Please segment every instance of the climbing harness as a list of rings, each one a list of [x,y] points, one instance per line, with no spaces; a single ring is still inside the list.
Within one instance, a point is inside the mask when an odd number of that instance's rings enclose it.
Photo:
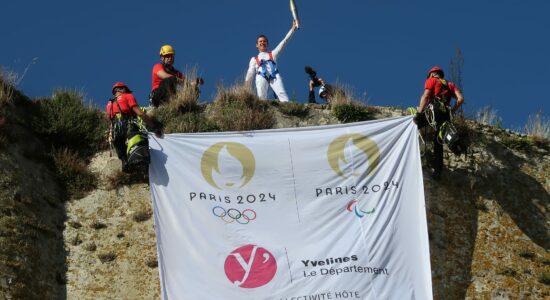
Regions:
[[[272,53],[273,52],[269,52],[269,60],[265,60],[261,59],[261,61],[257,55],[255,59],[259,69],[256,75],[260,75],[268,81],[272,81],[270,80],[275,79],[276,76],[279,72],[276,66],[276,61],[275,63]],[[267,66],[269,65],[270,72],[269,73]]]
[[[111,126],[109,136],[110,149],[114,148],[119,143],[123,142],[119,139],[124,139],[125,151],[125,161],[123,161],[123,167],[142,165],[146,165],[150,162],[148,137],[148,133],[143,121],[139,116],[130,116],[123,113],[117,98],[109,100],[115,102],[118,107],[119,112],[115,114],[111,121]],[[111,106],[110,116],[113,116],[113,104]],[[139,108],[144,111],[146,108]]]

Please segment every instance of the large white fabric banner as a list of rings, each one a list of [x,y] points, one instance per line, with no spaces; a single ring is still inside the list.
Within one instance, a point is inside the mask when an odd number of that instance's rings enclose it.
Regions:
[[[396,118],[343,125],[247,132],[191,134],[169,134],[160,139],[150,138],[151,154],[150,176],[157,240],[162,299],[220,300],[267,299],[281,300],[368,299],[432,299],[430,261],[421,166],[416,126],[410,117]]]

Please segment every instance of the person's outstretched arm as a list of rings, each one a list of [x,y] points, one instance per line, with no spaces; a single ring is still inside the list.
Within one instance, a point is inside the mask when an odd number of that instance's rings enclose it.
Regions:
[[[133,106],[132,109],[135,114],[142,118],[145,123],[150,127],[157,137],[161,137],[162,135],[162,130],[160,122],[159,122],[152,117],[148,115],[137,106]]]
[[[293,21],[292,26],[290,30],[285,37],[277,46],[272,52],[273,56],[276,61],[277,57],[286,45],[291,38],[293,34],[297,28],[297,25],[295,21]]]

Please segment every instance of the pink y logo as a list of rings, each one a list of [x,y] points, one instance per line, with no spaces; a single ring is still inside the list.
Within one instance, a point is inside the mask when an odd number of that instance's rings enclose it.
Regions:
[[[273,255],[268,251],[261,247],[253,245],[246,245],[235,250],[228,255],[225,261],[224,267],[227,278],[234,284],[242,288],[256,288],[264,285],[270,282],[273,278],[277,270],[277,264]]]

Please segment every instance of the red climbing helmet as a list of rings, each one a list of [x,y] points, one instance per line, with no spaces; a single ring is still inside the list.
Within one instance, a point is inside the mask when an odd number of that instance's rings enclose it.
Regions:
[[[444,73],[443,69],[439,68],[441,67],[435,66],[431,69],[430,69],[427,75],[427,78],[429,78],[431,73],[433,72],[437,72],[440,73],[441,78],[444,78]]]
[[[127,85],[122,82],[116,82],[112,87],[112,93],[114,96],[115,92],[115,88],[119,88],[121,87],[125,88],[128,92],[132,92],[127,86]]]
[[[429,78],[431,73],[434,72],[438,72],[442,78],[444,77],[444,73],[443,69],[437,66],[435,66],[431,69],[430,69],[427,75],[427,78]]]

